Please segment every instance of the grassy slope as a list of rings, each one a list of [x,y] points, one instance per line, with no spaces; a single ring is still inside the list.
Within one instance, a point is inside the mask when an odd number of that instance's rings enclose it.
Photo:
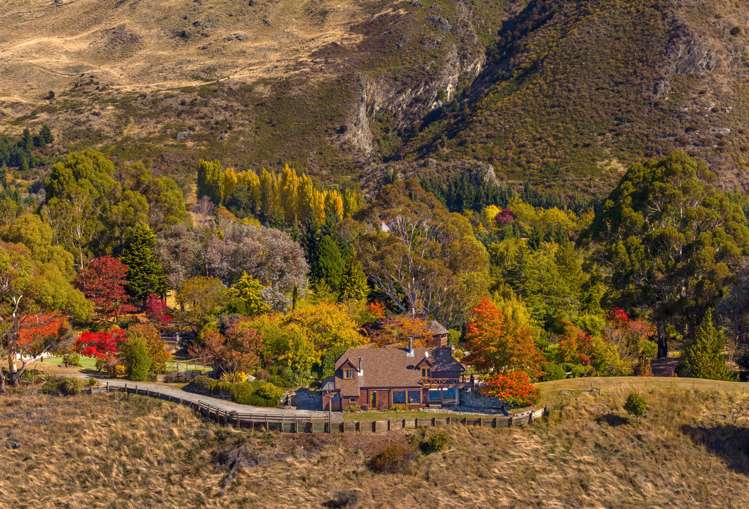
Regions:
[[[542,385],[544,396],[553,409],[549,420],[530,429],[498,430],[454,427],[447,430],[451,442],[444,451],[418,458],[411,474],[376,475],[365,468],[365,461],[388,441],[406,440],[403,434],[334,437],[254,435],[201,422],[187,409],[163,402],[133,397],[128,401],[109,396],[54,398],[38,395],[15,395],[0,397],[0,459],[5,475],[0,478],[0,493],[6,493],[3,504],[27,503],[39,507],[51,506],[268,507],[317,507],[342,490],[355,490],[361,506],[402,507],[492,506],[551,507],[745,507],[749,500],[746,485],[749,473],[749,392],[745,385],[673,380],[558,381]],[[651,411],[638,423],[621,424],[621,405],[631,387],[637,387],[651,403]],[[245,466],[232,477],[226,468],[237,456]],[[601,392],[559,392],[588,388],[594,383]]]

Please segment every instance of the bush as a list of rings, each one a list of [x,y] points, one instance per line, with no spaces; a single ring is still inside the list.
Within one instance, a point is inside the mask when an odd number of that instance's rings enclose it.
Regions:
[[[21,375],[20,381],[22,384],[33,385],[46,382],[48,379],[48,374],[43,371],[35,369],[26,369]]]
[[[488,380],[486,386],[483,391],[485,395],[497,397],[501,400],[513,406],[529,406],[534,404],[538,401],[539,395],[538,389],[532,384],[529,375],[522,371],[513,371],[506,374],[498,374]]]
[[[218,380],[205,376],[197,376],[184,390],[231,400],[241,404],[268,407],[276,407],[285,393],[284,389],[267,382],[260,381],[233,383],[222,380]]]
[[[424,435],[417,445],[423,454],[429,454],[443,450],[449,440],[448,436],[443,431],[436,431]]]
[[[54,376],[49,378],[42,387],[42,392],[49,394],[66,396],[80,394],[89,383],[84,379],[79,378]],[[96,382],[90,379],[95,384]]]
[[[557,363],[548,363],[544,368],[544,372],[542,378],[545,381],[560,380],[566,378],[566,372],[563,366]]]
[[[77,353],[69,353],[62,356],[62,365],[66,367],[77,367],[81,366],[80,355]]]
[[[151,377],[152,359],[149,352],[148,344],[144,338],[135,336],[122,345],[122,359],[127,371],[127,378],[134,381],[148,381]]]
[[[249,378],[246,372],[240,371],[235,371],[233,372],[226,372],[222,373],[220,379],[227,382],[232,383],[240,383],[247,382]]]
[[[369,460],[368,466],[373,472],[380,473],[398,473],[405,474],[410,472],[412,464],[416,456],[415,449],[408,444],[398,442],[394,442],[389,444],[383,449]]]
[[[638,418],[642,416],[646,413],[647,409],[647,402],[640,394],[636,393],[631,393],[627,398],[623,408],[631,415]]]

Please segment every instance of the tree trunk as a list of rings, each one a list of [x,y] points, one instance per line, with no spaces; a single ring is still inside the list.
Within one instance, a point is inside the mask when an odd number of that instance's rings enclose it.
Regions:
[[[0,394],[2,394],[6,392],[6,388],[5,377],[4,373],[1,367],[0,368]]]
[[[657,359],[664,359],[668,357],[668,340],[667,336],[666,327],[663,322],[658,322],[657,329],[657,334],[658,352]]]

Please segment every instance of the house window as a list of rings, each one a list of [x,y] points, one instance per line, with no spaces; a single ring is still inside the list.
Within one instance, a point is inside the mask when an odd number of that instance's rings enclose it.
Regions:
[[[423,378],[427,378],[431,376],[431,370],[428,368],[421,368],[421,375]]]
[[[405,404],[406,402],[406,391],[393,391],[392,395],[394,404]]]
[[[345,368],[343,371],[343,378],[345,379],[349,379],[353,378],[354,374],[354,370],[349,368]]]
[[[411,403],[420,403],[421,401],[421,391],[417,390],[409,390],[408,393],[408,402]]]

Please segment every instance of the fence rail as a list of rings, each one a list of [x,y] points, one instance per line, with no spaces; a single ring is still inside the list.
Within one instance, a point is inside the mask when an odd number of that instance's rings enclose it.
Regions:
[[[507,416],[456,416],[420,418],[391,419],[371,421],[353,421],[333,422],[330,417],[273,415],[226,411],[203,401],[194,401],[136,386],[107,386],[91,388],[91,393],[115,392],[148,396],[178,403],[191,407],[195,412],[205,418],[221,424],[261,431],[275,431],[289,433],[332,433],[369,432],[376,433],[407,429],[456,425],[505,428],[529,425],[548,414],[546,407]]]

